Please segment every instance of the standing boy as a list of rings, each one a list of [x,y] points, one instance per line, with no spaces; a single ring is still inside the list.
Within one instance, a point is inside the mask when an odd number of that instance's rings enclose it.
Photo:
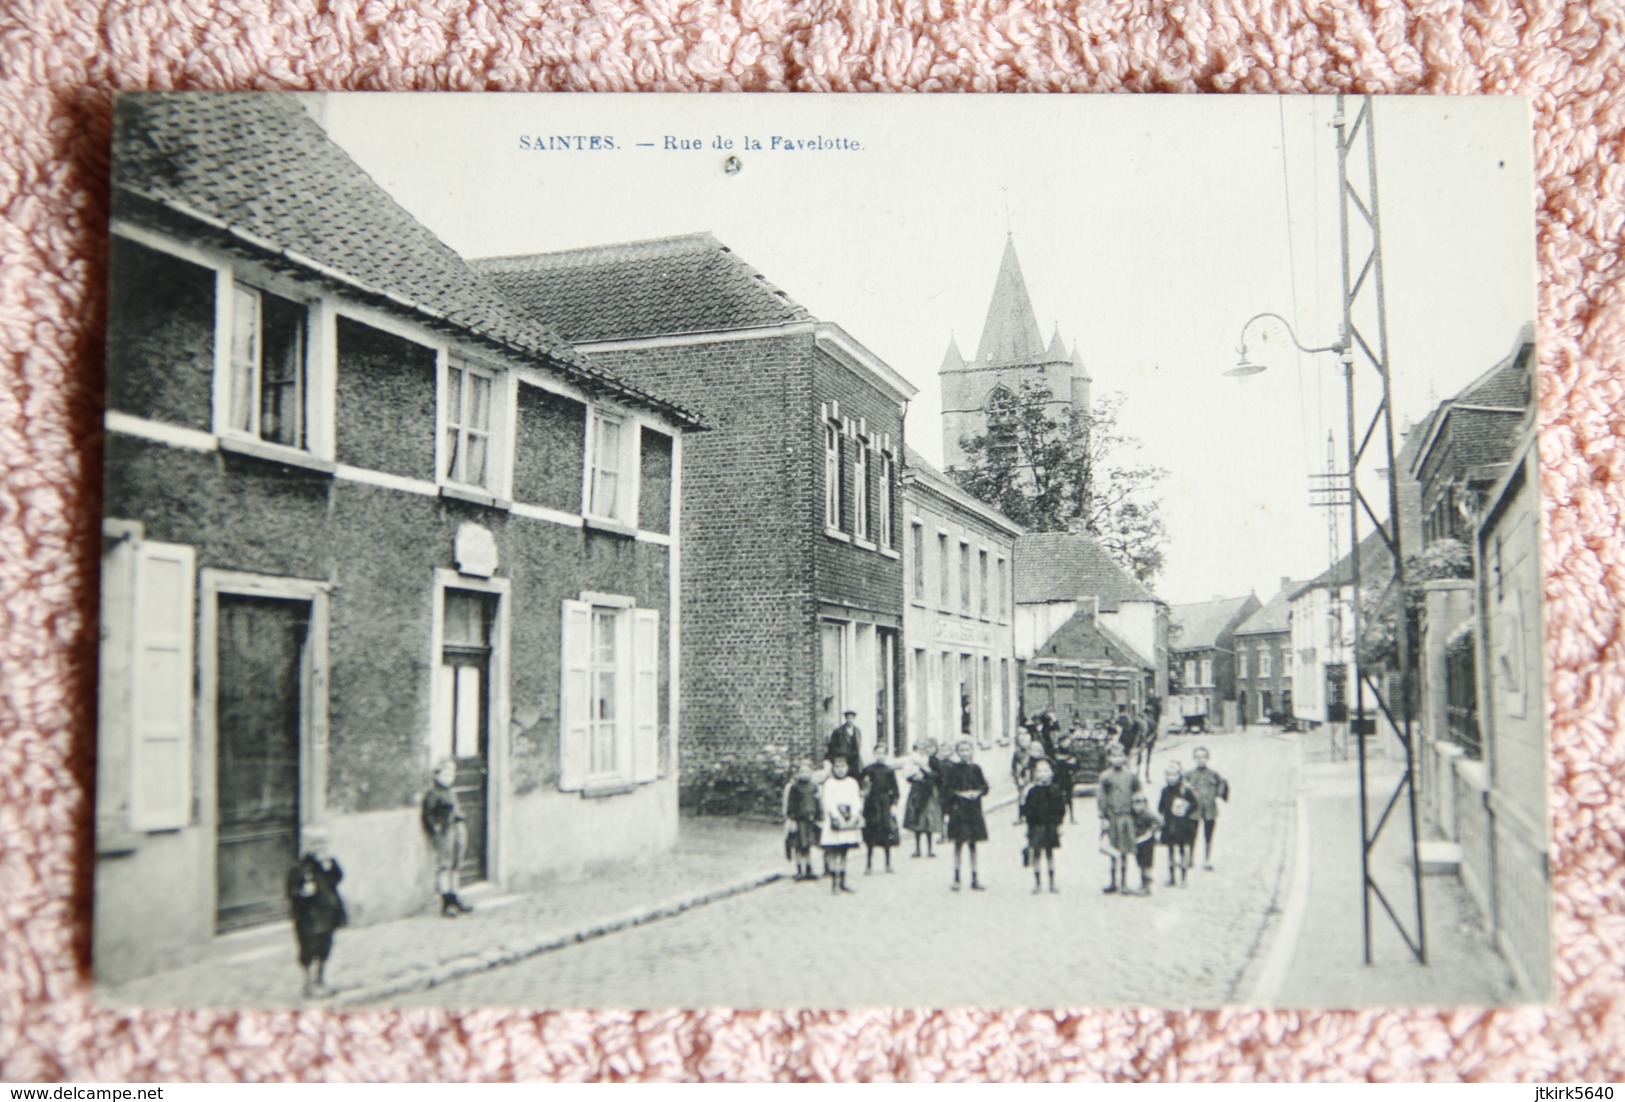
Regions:
[[[1108,770],[1099,777],[1097,807],[1101,823],[1102,849],[1112,859],[1111,882],[1102,890],[1108,894],[1129,890],[1128,862],[1136,847],[1133,810],[1133,799],[1142,791],[1138,774],[1127,769],[1127,755],[1120,746],[1113,746],[1108,752]]]
[[[467,848],[467,831],[466,820],[452,787],[456,777],[456,761],[448,756],[436,764],[433,774],[433,784],[424,797],[421,817],[424,828],[430,836],[435,852],[435,888],[441,898],[441,915],[452,919],[472,911],[473,907],[463,902],[458,895],[458,868]]]
[[[1197,746],[1192,753],[1194,768],[1184,777],[1197,798],[1197,818],[1201,825],[1204,844],[1204,871],[1212,871],[1211,850],[1218,811],[1217,805],[1219,800],[1229,801],[1229,783],[1219,774],[1208,767],[1209,753],[1205,746]]]

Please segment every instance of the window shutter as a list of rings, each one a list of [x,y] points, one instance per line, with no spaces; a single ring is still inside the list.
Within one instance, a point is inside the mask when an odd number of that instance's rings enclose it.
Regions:
[[[634,680],[632,769],[634,782],[643,783],[655,780],[659,774],[659,611],[650,609],[634,609],[633,614],[633,676]]]
[[[559,708],[560,768],[560,789],[576,792],[584,787],[590,764],[589,726],[591,691],[589,662],[591,647],[591,605],[580,601],[566,599],[563,603],[561,660],[561,684]]]
[[[139,831],[182,828],[190,821],[193,695],[193,640],[195,617],[195,551],[189,546],[142,542],[136,547],[131,708],[130,811],[131,827]]]

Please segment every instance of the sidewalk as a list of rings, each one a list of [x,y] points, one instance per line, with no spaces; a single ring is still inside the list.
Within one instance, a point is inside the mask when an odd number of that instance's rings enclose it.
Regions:
[[[1371,903],[1371,965],[1363,963],[1358,762],[1330,760],[1325,735],[1307,734],[1300,743],[1300,796],[1291,872],[1283,912],[1265,941],[1275,946],[1252,975],[1250,1001],[1267,1006],[1337,1008],[1369,1006],[1469,1006],[1505,1004],[1519,999],[1509,968],[1490,943],[1483,918],[1455,875],[1432,875],[1421,878],[1428,965],[1418,964],[1373,892]],[[1416,918],[1409,853],[1409,825],[1402,796],[1371,855],[1372,875],[1409,933],[1415,937]],[[1397,784],[1402,763],[1376,757],[1368,759],[1368,805],[1373,826]]]
[[[683,818],[676,850],[656,863],[629,867],[622,873],[560,883],[555,887],[527,895],[496,895],[478,899],[476,912],[451,921],[435,913],[369,926],[345,928],[337,934],[327,976],[337,995],[320,1001],[304,1002],[291,927],[283,922],[240,937],[241,949],[196,965],[97,990],[106,1005],[204,1007],[354,1006],[375,1003],[564,946],[649,922],[749,890],[786,875],[781,828],[770,824]]]

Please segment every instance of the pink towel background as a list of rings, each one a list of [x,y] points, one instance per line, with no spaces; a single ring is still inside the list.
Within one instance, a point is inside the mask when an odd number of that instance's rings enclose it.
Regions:
[[[1621,626],[1625,299],[1620,252],[1625,213],[1622,5],[1480,0],[1178,3],[909,0],[600,1],[254,0],[216,5],[175,0],[8,0],[0,15],[0,545],[0,1080],[297,1079],[1438,1079],[1619,1080],[1625,1073],[1625,806]],[[97,553],[107,153],[112,89],[792,90],[1523,93],[1535,104],[1541,366],[1558,998],[1552,1009],[1328,1013],[1084,1011],[774,1013],[112,1012],[94,1007],[87,978]]]

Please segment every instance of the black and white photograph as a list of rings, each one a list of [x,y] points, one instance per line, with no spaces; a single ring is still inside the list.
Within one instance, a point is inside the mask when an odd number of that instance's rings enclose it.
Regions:
[[[1547,1002],[1553,992],[1531,125],[1520,97],[132,93],[117,97],[112,148],[92,964],[104,1004],[160,1007],[1472,1007]]]

